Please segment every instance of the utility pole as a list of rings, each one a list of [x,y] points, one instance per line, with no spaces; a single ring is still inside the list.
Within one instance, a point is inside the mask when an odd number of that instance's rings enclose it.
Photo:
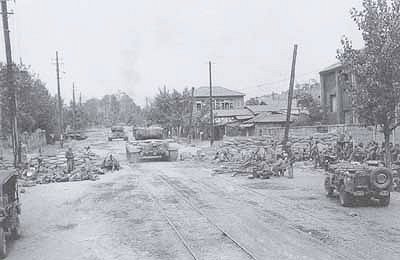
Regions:
[[[195,88],[193,87],[192,86],[191,93],[190,111],[189,126],[189,142],[190,144],[193,137],[193,132],[194,132],[192,128],[193,115],[194,101],[194,92]]]
[[[63,148],[63,110],[62,112],[63,106],[61,97],[60,84],[60,79],[59,62],[58,51],[56,51],[56,66],[57,82],[58,100],[59,119],[59,126],[60,144],[61,148]]]
[[[284,138],[284,144],[286,145],[287,141],[288,143],[289,133],[290,124],[291,110],[292,106],[293,92],[295,77],[295,69],[296,65],[297,49],[298,47],[296,43],[294,46],[294,47],[292,63],[290,81],[289,85],[288,100],[287,109],[286,124]]]
[[[73,109],[72,113],[73,111],[73,123],[72,121],[73,126],[72,126],[74,131],[75,129],[76,131],[76,106],[75,91],[75,86],[73,82],[73,101],[72,103]]]
[[[21,160],[20,151],[20,147],[18,135],[17,114],[16,89],[14,82],[14,76],[11,46],[10,37],[10,33],[8,19],[8,15],[7,0],[1,0],[2,19],[4,35],[6,56],[7,66],[7,72],[6,77],[7,87],[9,91],[10,97],[10,120],[12,131],[12,144],[14,159],[14,166],[16,167]]]
[[[209,61],[209,79],[210,95],[209,100],[210,98],[210,146],[212,146],[214,142],[214,124],[213,107],[212,89],[212,74],[211,65],[211,61]]]

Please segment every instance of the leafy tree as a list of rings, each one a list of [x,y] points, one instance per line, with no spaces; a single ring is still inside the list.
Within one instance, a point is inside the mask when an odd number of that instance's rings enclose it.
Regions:
[[[307,111],[308,120],[305,121],[307,122],[303,122],[303,124],[308,125],[315,124],[313,123],[319,122],[322,120],[322,116],[323,114],[321,110],[321,106],[319,100],[315,99],[311,94],[307,93],[302,93],[297,95],[296,94],[297,105],[298,107]]]
[[[246,107],[247,106],[254,105],[265,105],[267,104],[263,101],[261,101],[257,98],[253,98],[255,97],[251,98],[245,102]]]
[[[117,94],[105,95],[102,99],[92,98],[80,105],[76,106],[77,119],[80,118],[77,122],[77,128],[80,129],[92,126],[111,125],[121,123],[135,125],[142,125],[144,121],[143,113],[140,106],[136,105],[132,98],[125,93]],[[69,107],[66,108],[64,119],[65,123],[72,126],[72,102]]]
[[[189,132],[190,110],[192,105],[191,102],[191,96],[190,92],[187,88],[181,93],[176,90],[175,89],[171,92],[167,90],[163,90],[159,89],[159,93],[155,96],[147,113],[146,117],[148,122],[152,124],[156,124],[175,132],[178,135],[186,134]]]
[[[47,134],[55,133],[57,129],[56,102],[56,98],[51,96],[44,83],[24,65],[19,65],[14,67],[14,85],[16,88],[17,110],[17,117],[19,129],[20,132],[32,132],[39,128],[46,131]],[[2,87],[2,123],[3,129],[9,133],[11,132],[10,119],[10,91],[7,87]],[[6,86],[5,78],[6,68],[5,64],[0,64],[0,86]]]
[[[120,106],[119,119],[120,121],[126,123],[133,125],[138,125],[142,124],[143,120],[143,117],[141,109],[138,105],[137,106],[131,97],[124,93],[122,93],[119,99]]]
[[[89,125],[95,125],[99,126],[103,124],[104,124],[104,117],[105,119],[104,109],[102,109],[102,105],[100,100],[95,98],[93,98],[88,100],[82,105],[83,115],[84,119],[88,122]]]
[[[381,127],[385,138],[385,160],[388,166],[390,162],[389,139],[392,132],[398,125],[399,119],[395,109],[398,107],[400,96],[400,1],[396,0],[391,1],[377,0],[364,0],[362,10],[352,9],[351,16],[357,25],[362,34],[363,39],[366,47],[360,50],[354,49],[350,40],[345,37],[342,40],[342,49],[338,51],[338,58],[344,65],[348,72],[354,75],[356,84],[352,84],[350,77],[348,87],[352,94],[353,106],[358,117],[367,125],[377,125]]]

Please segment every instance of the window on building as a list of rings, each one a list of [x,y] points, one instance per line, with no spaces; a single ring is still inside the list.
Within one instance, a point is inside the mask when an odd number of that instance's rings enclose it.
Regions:
[[[215,103],[215,108],[216,110],[220,110],[221,108],[221,101],[220,100],[216,100]]]
[[[202,104],[201,103],[197,103],[196,106],[197,111],[201,111],[202,107]]]
[[[349,74],[345,73],[342,74],[342,79],[344,83],[350,83],[350,79]]]
[[[223,110],[228,110],[233,108],[233,104],[232,101],[228,100],[224,100],[221,105]]]
[[[334,95],[330,95],[330,104],[329,102],[330,108],[330,112],[337,112],[336,94],[332,94]]]

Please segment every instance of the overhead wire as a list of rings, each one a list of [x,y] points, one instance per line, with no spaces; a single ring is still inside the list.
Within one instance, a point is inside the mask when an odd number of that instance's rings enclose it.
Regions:
[[[266,82],[251,86],[239,89],[235,89],[238,91],[246,91],[256,89],[265,90],[265,88],[271,86],[286,82],[287,82],[287,84],[290,79],[290,77],[285,77],[278,80]],[[303,73],[296,75],[296,77],[300,77],[312,74],[317,73],[320,71],[318,70],[315,70],[311,71]]]

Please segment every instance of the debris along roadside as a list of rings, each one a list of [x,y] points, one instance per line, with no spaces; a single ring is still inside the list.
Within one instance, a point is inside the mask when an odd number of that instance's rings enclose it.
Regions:
[[[271,176],[282,176],[287,168],[288,161],[287,154],[284,152],[283,145],[279,143],[272,136],[264,136],[260,137],[226,137],[216,150],[214,157],[210,159],[221,166],[213,170],[215,174],[220,174],[229,173],[233,176],[240,175],[249,175],[250,178],[258,177],[263,178],[268,178]],[[324,149],[324,151],[333,150],[338,137],[337,133],[321,133],[313,135],[313,139],[306,137],[301,137],[291,136],[289,140],[291,144],[291,150],[296,161],[306,161],[310,159],[310,147],[311,141],[318,141]]]
[[[66,155],[64,151],[59,151],[55,154],[37,155],[29,159],[23,168],[19,172],[19,176],[22,186],[33,186],[37,184],[45,184],[57,182],[66,182],[92,180],[93,181],[98,180],[99,176],[97,175],[103,175],[108,168],[104,167],[104,163],[108,159],[109,155],[103,160],[97,155],[85,147],[84,149],[80,149],[73,153],[73,170],[68,171],[67,160]],[[119,165],[118,161],[113,157],[114,162]],[[112,168],[119,171],[120,167],[116,168]]]

